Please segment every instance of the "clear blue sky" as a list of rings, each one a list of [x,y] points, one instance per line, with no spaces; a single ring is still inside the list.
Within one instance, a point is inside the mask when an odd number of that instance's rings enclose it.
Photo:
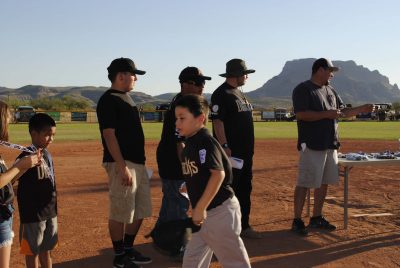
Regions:
[[[53,86],[109,86],[106,68],[113,59],[121,56],[133,58],[139,68],[147,71],[146,75],[140,76],[135,90],[153,95],[179,91],[178,74],[185,66],[197,66],[214,79],[206,84],[205,92],[211,92],[225,80],[217,75],[225,72],[225,63],[232,58],[244,58],[249,68],[256,69],[256,73],[250,75],[248,82],[244,87],[244,91],[255,90],[271,78],[280,73],[285,62],[292,59],[327,57],[333,60],[351,60],[372,70],[377,70],[389,78],[391,84],[397,83],[400,87],[400,2],[396,0],[301,1],[267,0],[249,0],[245,1],[231,0],[142,0],[0,0],[0,86],[15,88],[29,84]]]

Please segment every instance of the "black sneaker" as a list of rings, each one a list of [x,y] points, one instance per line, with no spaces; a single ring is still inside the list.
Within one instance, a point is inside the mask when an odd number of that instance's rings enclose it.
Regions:
[[[297,219],[294,219],[292,224],[291,231],[302,236],[306,236],[308,235],[308,231],[305,226],[304,222],[299,218],[295,218]]]
[[[152,259],[149,257],[144,256],[139,252],[132,248],[127,250],[126,249],[125,253],[130,259],[133,262],[137,264],[148,264],[152,262]]]
[[[308,226],[310,228],[317,228],[332,231],[336,230],[336,226],[331,224],[322,216],[316,216],[318,217],[314,217],[310,218],[310,222]]]
[[[125,254],[123,255],[118,255],[114,257],[113,263],[113,267],[116,268],[139,268],[142,266],[139,266],[135,263]]]

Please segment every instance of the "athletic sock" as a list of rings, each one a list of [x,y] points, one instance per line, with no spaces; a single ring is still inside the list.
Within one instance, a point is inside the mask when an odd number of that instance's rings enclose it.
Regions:
[[[116,256],[123,255],[125,252],[124,248],[124,244],[123,240],[119,240],[117,241],[112,241],[114,252]]]
[[[124,237],[123,245],[125,250],[128,250],[133,248],[134,241],[136,236],[136,233],[135,235],[125,234]]]

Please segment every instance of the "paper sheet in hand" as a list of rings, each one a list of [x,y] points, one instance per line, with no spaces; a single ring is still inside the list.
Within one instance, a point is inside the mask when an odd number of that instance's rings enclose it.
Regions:
[[[243,167],[243,165],[244,161],[241,159],[234,157],[229,157],[230,162],[233,168],[240,169],[244,168]]]

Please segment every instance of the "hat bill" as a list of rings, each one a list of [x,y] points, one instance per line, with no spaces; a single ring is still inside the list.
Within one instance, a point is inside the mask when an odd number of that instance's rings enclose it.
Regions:
[[[221,77],[227,77],[225,78],[233,77],[237,77],[248,74],[253,73],[256,71],[252,69],[248,69],[248,70],[241,71],[240,73],[228,73],[220,74]]]
[[[141,75],[143,75],[147,72],[145,71],[140,70],[136,69],[132,71],[131,72],[131,73]]]
[[[331,71],[336,72],[340,70],[340,68],[338,67],[333,66],[331,67],[327,67],[327,69],[329,69]]]
[[[211,80],[211,77],[200,75],[195,78],[199,79],[206,80]]]

